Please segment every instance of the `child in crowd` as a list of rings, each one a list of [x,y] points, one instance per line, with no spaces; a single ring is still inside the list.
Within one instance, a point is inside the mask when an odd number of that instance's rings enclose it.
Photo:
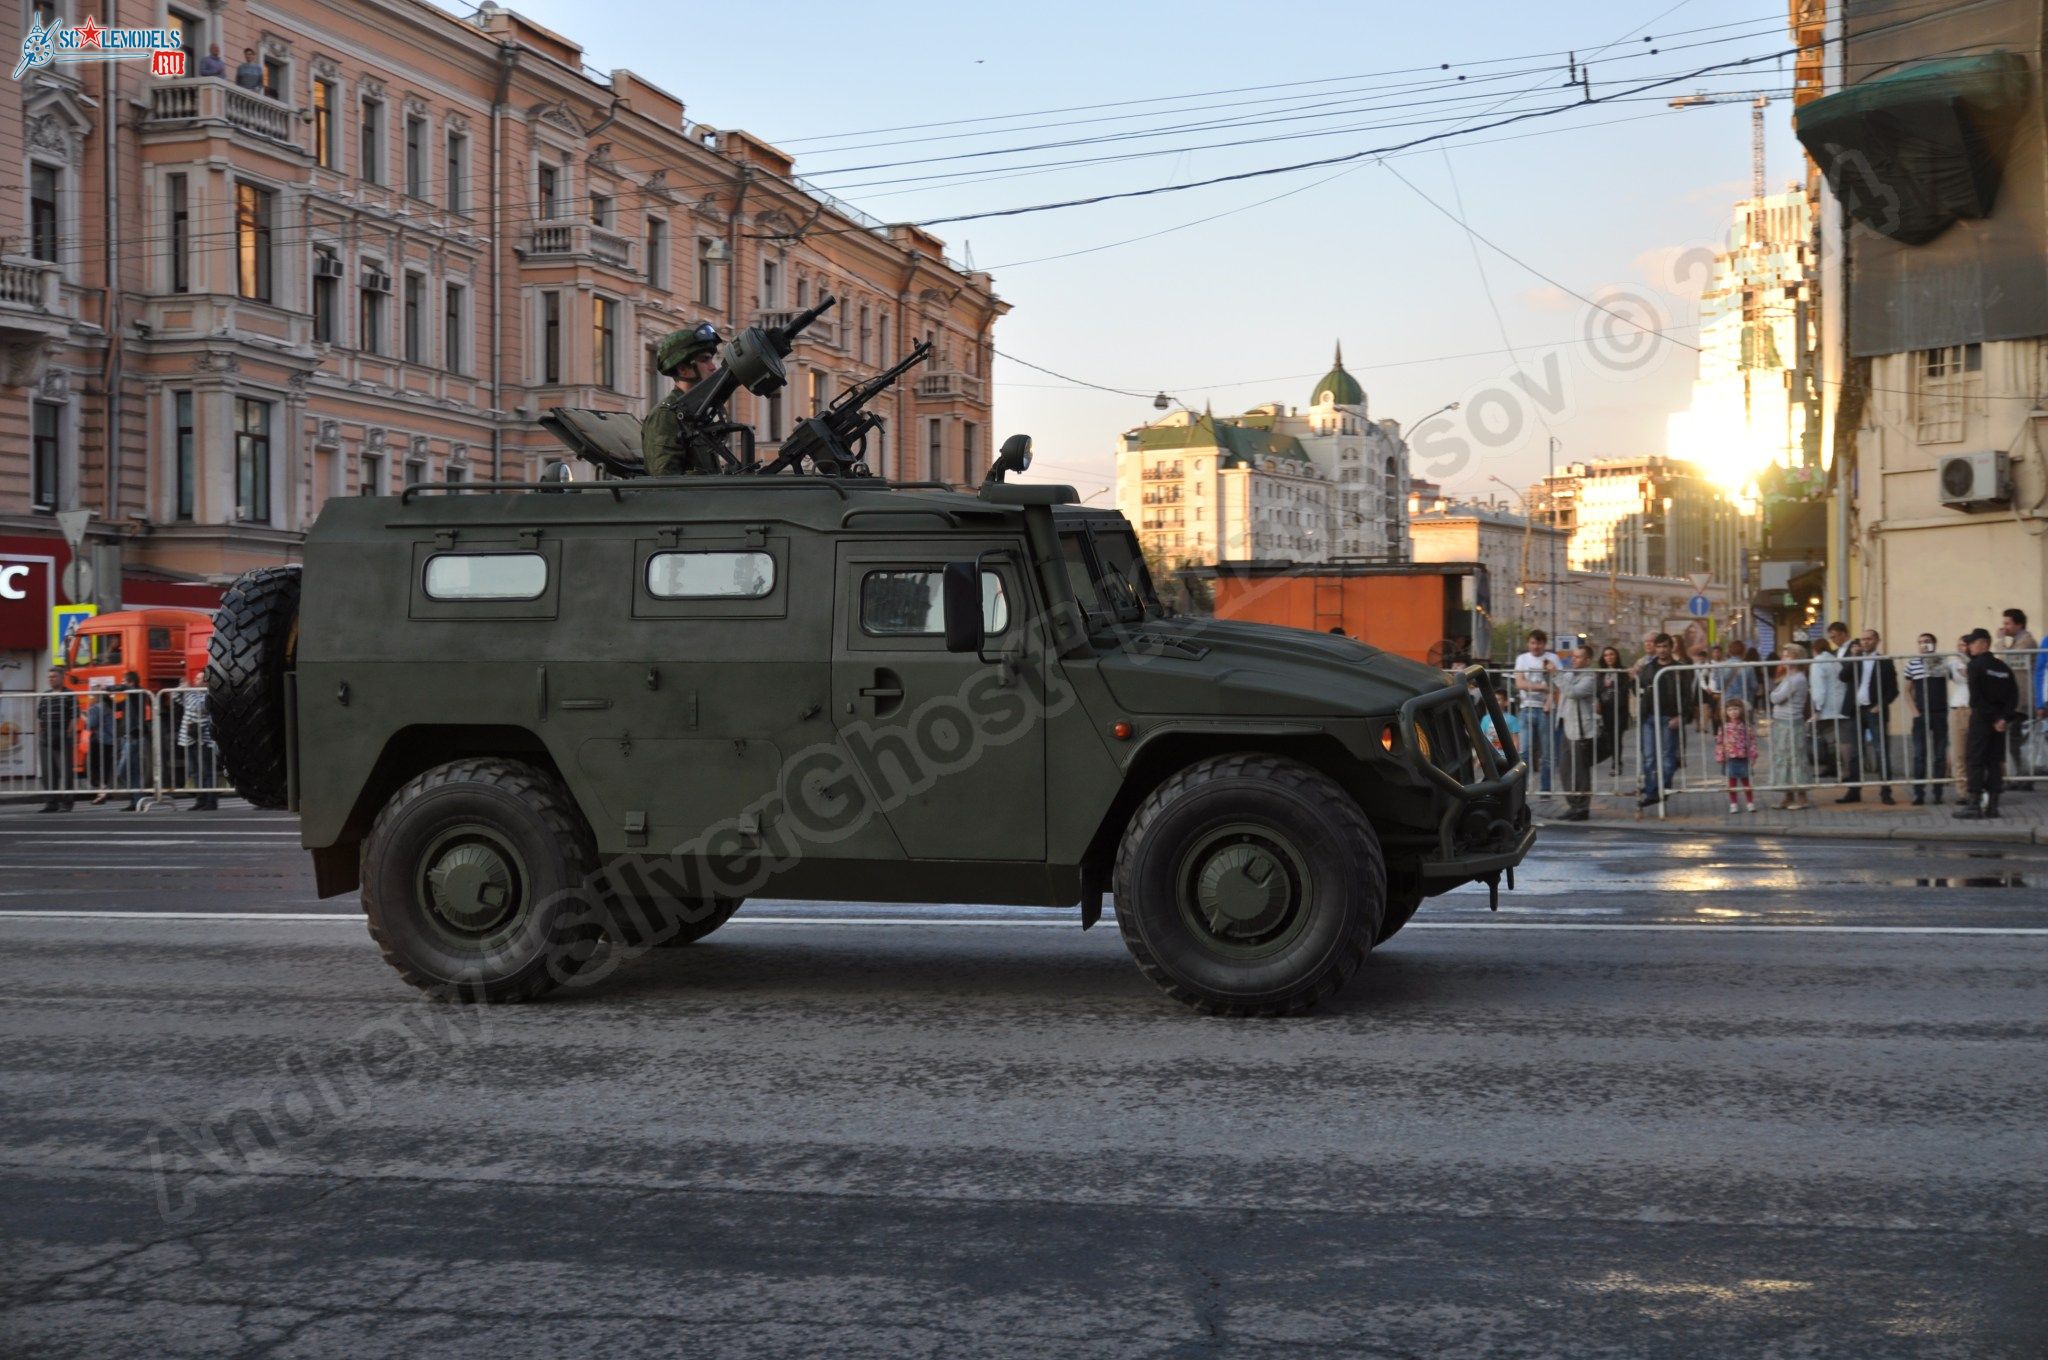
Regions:
[[[1755,813],[1751,768],[1758,751],[1755,731],[1749,721],[1746,706],[1741,699],[1731,698],[1723,704],[1721,728],[1716,736],[1716,754],[1727,777],[1730,801],[1728,810],[1731,814],[1745,811],[1737,802],[1738,787],[1747,803],[1746,812]]]

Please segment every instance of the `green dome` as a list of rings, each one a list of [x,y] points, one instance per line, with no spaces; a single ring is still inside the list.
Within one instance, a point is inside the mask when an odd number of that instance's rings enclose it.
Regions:
[[[1317,385],[1310,400],[1310,406],[1321,404],[1327,392],[1335,404],[1363,406],[1367,399],[1361,384],[1343,367],[1340,341],[1336,347],[1332,370]]]

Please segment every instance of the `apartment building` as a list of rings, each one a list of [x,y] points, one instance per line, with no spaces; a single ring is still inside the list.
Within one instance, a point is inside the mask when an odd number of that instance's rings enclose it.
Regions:
[[[286,560],[326,499],[432,482],[532,479],[559,448],[534,419],[552,405],[640,410],[665,388],[650,358],[661,334],[704,318],[726,327],[778,323],[829,293],[840,300],[791,355],[789,388],[766,401],[742,395],[735,410],[770,451],[795,421],[927,338],[936,352],[880,409],[890,422],[878,472],[977,483],[991,458],[989,371],[993,322],[1007,310],[988,277],[948,260],[941,240],[914,228],[886,226],[805,185],[788,155],[750,135],[691,120],[681,99],[632,73],[592,74],[574,41],[488,2],[467,19],[418,0],[266,0],[246,5],[170,0],[158,21],[183,30],[189,55],[220,45],[230,74],[162,79],[138,60],[34,68],[0,95],[0,154],[17,167],[18,193],[0,195],[0,554],[37,562],[29,605],[60,602],[55,576],[70,553],[52,520],[63,509],[90,510],[95,540],[119,543],[121,571],[101,584],[101,604],[205,597],[179,585],[223,581],[251,566]],[[23,23],[85,23],[80,0],[37,0],[0,20],[8,52],[19,50]],[[234,81],[243,49],[254,49],[261,82]],[[43,627],[24,607],[2,648]]]

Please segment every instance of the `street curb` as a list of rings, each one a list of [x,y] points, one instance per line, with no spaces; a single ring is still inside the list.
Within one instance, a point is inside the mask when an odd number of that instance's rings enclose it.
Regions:
[[[1534,824],[1541,830],[1576,828],[1643,831],[1662,835],[1707,835],[1865,841],[2009,845],[2048,845],[2048,828],[1977,829],[1973,828],[1911,828],[1899,827],[1862,829],[1845,827],[1762,825],[1747,823],[1724,825],[1646,818],[1642,821],[1598,818],[1585,822],[1564,823],[1538,818]]]

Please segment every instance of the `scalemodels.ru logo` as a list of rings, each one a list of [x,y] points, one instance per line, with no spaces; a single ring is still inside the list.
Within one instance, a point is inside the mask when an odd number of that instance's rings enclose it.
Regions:
[[[153,76],[180,77],[186,75],[186,59],[180,31],[170,28],[101,27],[89,16],[82,24],[63,26],[32,23],[22,42],[20,58],[12,76],[17,80],[28,70],[61,64],[148,58]]]

